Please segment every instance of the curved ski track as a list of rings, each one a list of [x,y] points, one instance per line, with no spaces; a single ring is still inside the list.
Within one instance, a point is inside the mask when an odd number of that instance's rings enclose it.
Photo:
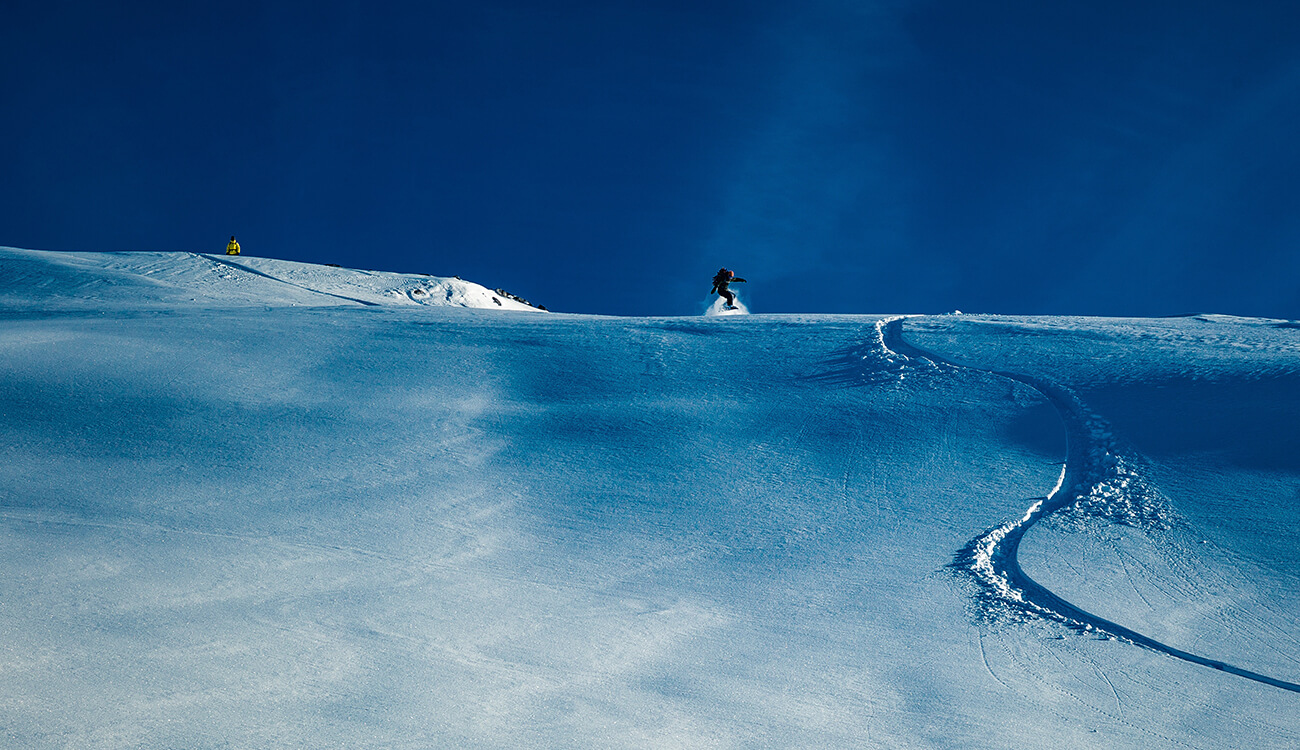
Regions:
[[[886,318],[877,323],[879,342],[890,360],[918,360],[942,369],[979,371],[1013,380],[1034,389],[1053,405],[1065,425],[1067,436],[1067,454],[1060,481],[1049,495],[1038,499],[1019,521],[1006,523],[972,540],[957,558],[992,596],[1024,611],[1063,623],[1075,630],[1105,634],[1189,662],[1235,675],[1266,685],[1300,693],[1300,685],[1178,649],[1077,607],[1033,580],[1018,563],[1018,546],[1025,533],[1038,521],[1087,497],[1108,475],[1114,477],[1114,459],[1104,423],[1087,409],[1077,395],[1064,386],[1025,375],[967,367],[911,345],[902,338],[903,317]]]

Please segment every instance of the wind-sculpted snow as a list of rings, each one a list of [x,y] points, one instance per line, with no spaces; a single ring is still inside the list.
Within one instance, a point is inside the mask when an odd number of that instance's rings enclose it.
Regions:
[[[1171,656],[1293,692],[1300,692],[1300,685],[1170,646],[1078,607],[1040,585],[1023,571],[1018,560],[1018,548],[1025,533],[1035,524],[1054,514],[1078,525],[1094,519],[1149,529],[1167,528],[1170,521],[1167,503],[1142,478],[1139,459],[1122,447],[1110,426],[1069,389],[1044,379],[1002,371],[992,373],[1025,384],[1042,394],[1058,411],[1067,433],[1067,455],[1058,484],[1047,496],[1036,500],[1018,521],[1005,523],[972,540],[957,556],[957,564],[970,572],[983,588],[981,597],[989,617],[1023,613],[1058,621],[1073,629],[1115,637]],[[940,356],[917,349],[902,338],[903,317],[881,321],[881,343],[888,359],[920,359],[957,367]]]
[[[0,307],[9,299],[21,301],[22,308],[64,309],[106,308],[119,305],[135,309],[169,307],[224,307],[246,305],[408,307],[412,306],[463,307],[535,312],[539,309],[466,280],[426,275],[360,270],[249,256],[232,256],[179,252],[141,252],[107,253],[56,252],[0,248],[0,261],[6,273],[0,277]]]

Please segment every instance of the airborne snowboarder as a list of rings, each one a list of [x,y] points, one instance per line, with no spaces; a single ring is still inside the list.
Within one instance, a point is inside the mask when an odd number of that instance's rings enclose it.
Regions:
[[[736,309],[735,304],[735,293],[729,290],[729,284],[735,282],[745,283],[746,279],[736,277],[734,271],[727,270],[725,267],[720,269],[713,279],[713,288],[709,294],[717,293],[727,300],[725,306],[728,310]]]

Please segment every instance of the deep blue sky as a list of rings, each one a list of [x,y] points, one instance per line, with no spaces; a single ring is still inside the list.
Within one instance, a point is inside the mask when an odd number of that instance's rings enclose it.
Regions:
[[[233,232],[249,254],[384,270],[459,275],[565,311],[625,314],[695,314],[704,305],[712,273],[724,263],[751,281],[740,289],[755,312],[973,312],[1161,315],[1201,311],[1300,318],[1300,5],[1282,0],[1091,0],[1083,4],[1024,1],[580,2],[74,2],[43,0],[0,9],[0,245],[59,250],[220,250]]]

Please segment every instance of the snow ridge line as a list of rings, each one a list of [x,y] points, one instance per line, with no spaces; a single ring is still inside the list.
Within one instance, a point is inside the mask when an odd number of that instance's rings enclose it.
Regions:
[[[219,266],[224,266],[271,280],[310,292],[326,296],[357,303],[366,306],[380,306],[374,302],[318,290],[277,277],[245,266],[241,264],[229,261],[217,256],[195,253]]]
[[[1274,687],[1300,693],[1300,685],[1178,649],[1079,608],[1039,584],[1022,569],[1018,561],[1018,547],[1025,533],[1036,523],[1051,514],[1084,503],[1123,497],[1134,476],[1115,449],[1115,442],[1104,422],[1089,410],[1072,390],[1055,383],[1025,375],[963,366],[908,344],[902,337],[902,325],[907,315],[878,320],[876,326],[880,344],[891,361],[918,359],[946,368],[975,370],[1017,381],[1037,391],[1056,409],[1066,429],[1067,454],[1057,486],[1045,497],[1037,499],[1020,520],[1002,524],[971,541],[957,556],[958,564],[967,568],[990,596],[1022,611],[1062,623],[1075,630],[1114,637],[1187,662],[1211,668]]]

